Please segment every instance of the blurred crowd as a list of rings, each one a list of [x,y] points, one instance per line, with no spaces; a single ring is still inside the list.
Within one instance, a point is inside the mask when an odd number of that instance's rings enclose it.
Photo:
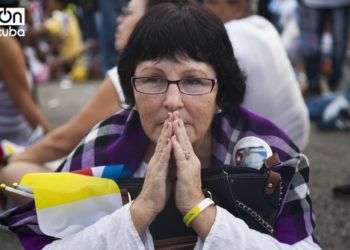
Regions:
[[[350,53],[349,33],[350,17],[350,1],[344,0],[336,0],[332,1],[322,0],[268,0],[266,1],[259,1],[258,12],[272,22],[281,35],[282,41],[294,68],[297,79],[306,102],[311,120],[317,122],[319,128],[325,130],[337,130],[344,131],[349,130],[348,117],[349,119],[349,84],[344,77],[344,69],[349,67],[348,60]]]
[[[27,62],[28,67],[35,83],[46,83],[53,80],[67,80],[75,82],[82,82],[89,79],[100,78],[105,72],[116,64],[117,60],[117,55],[114,45],[114,36],[116,25],[116,20],[121,11],[122,7],[125,3],[122,1],[105,1],[83,0],[72,1],[66,0],[47,0],[15,1],[9,0],[7,5],[18,6],[25,7],[26,11],[26,35],[20,40]]]

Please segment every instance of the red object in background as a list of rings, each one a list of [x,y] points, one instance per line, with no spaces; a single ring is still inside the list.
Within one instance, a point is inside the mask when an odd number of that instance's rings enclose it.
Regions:
[[[4,159],[4,152],[1,146],[0,147],[0,166],[3,165]]]

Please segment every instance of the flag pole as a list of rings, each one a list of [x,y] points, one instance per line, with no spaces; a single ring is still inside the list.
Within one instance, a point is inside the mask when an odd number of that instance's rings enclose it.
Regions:
[[[19,190],[16,189],[8,186],[4,184],[2,184],[1,183],[0,188],[5,190],[5,191],[9,192],[22,196],[29,198],[34,199],[34,198],[33,194],[32,194]]]
[[[24,186],[19,184],[15,182],[16,183],[11,184],[18,190],[20,190],[26,192],[30,194],[33,194],[32,189],[29,187]]]

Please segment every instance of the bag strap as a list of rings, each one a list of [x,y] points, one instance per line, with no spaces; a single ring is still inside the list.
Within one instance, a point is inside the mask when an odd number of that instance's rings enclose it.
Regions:
[[[252,218],[267,231],[271,235],[273,234],[274,230],[273,226],[270,224],[265,220],[255,211],[248,206],[242,202],[236,199],[234,202],[235,202],[235,206],[237,207],[246,213]]]

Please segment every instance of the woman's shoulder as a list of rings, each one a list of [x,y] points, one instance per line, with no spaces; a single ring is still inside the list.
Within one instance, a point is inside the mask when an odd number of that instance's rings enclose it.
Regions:
[[[9,65],[10,66],[16,62],[20,59],[19,55],[21,55],[21,48],[19,42],[15,39],[11,37],[1,36],[0,37],[0,48],[1,46],[0,55],[0,66],[2,65],[4,69],[8,69]]]
[[[127,126],[128,120],[134,119],[135,113],[132,108],[126,108],[119,111],[108,118],[95,125],[74,150],[70,153],[66,159],[60,166],[57,171],[60,172],[80,170],[83,167],[90,167],[106,165],[105,163],[108,162],[108,156],[106,148],[107,148],[114,144],[119,137],[124,133]]]
[[[277,32],[274,26],[265,18],[261,16],[256,15],[253,15],[239,19],[236,19],[229,21],[225,23],[225,28],[229,31],[242,31],[243,33],[252,35],[256,36],[262,32]]]
[[[124,125],[128,119],[129,116],[132,115],[133,111],[132,113],[133,109],[130,107],[125,107],[123,108],[122,108],[118,111],[95,126],[95,130],[97,126],[98,127],[109,125],[118,125],[116,126]]]
[[[108,137],[116,135],[121,135],[124,131],[127,124],[128,120],[133,119],[134,113],[132,108],[126,107],[128,108],[123,108],[118,111],[112,115],[94,126],[83,140],[81,144],[85,144],[90,142],[89,141],[98,139],[104,137]]]

